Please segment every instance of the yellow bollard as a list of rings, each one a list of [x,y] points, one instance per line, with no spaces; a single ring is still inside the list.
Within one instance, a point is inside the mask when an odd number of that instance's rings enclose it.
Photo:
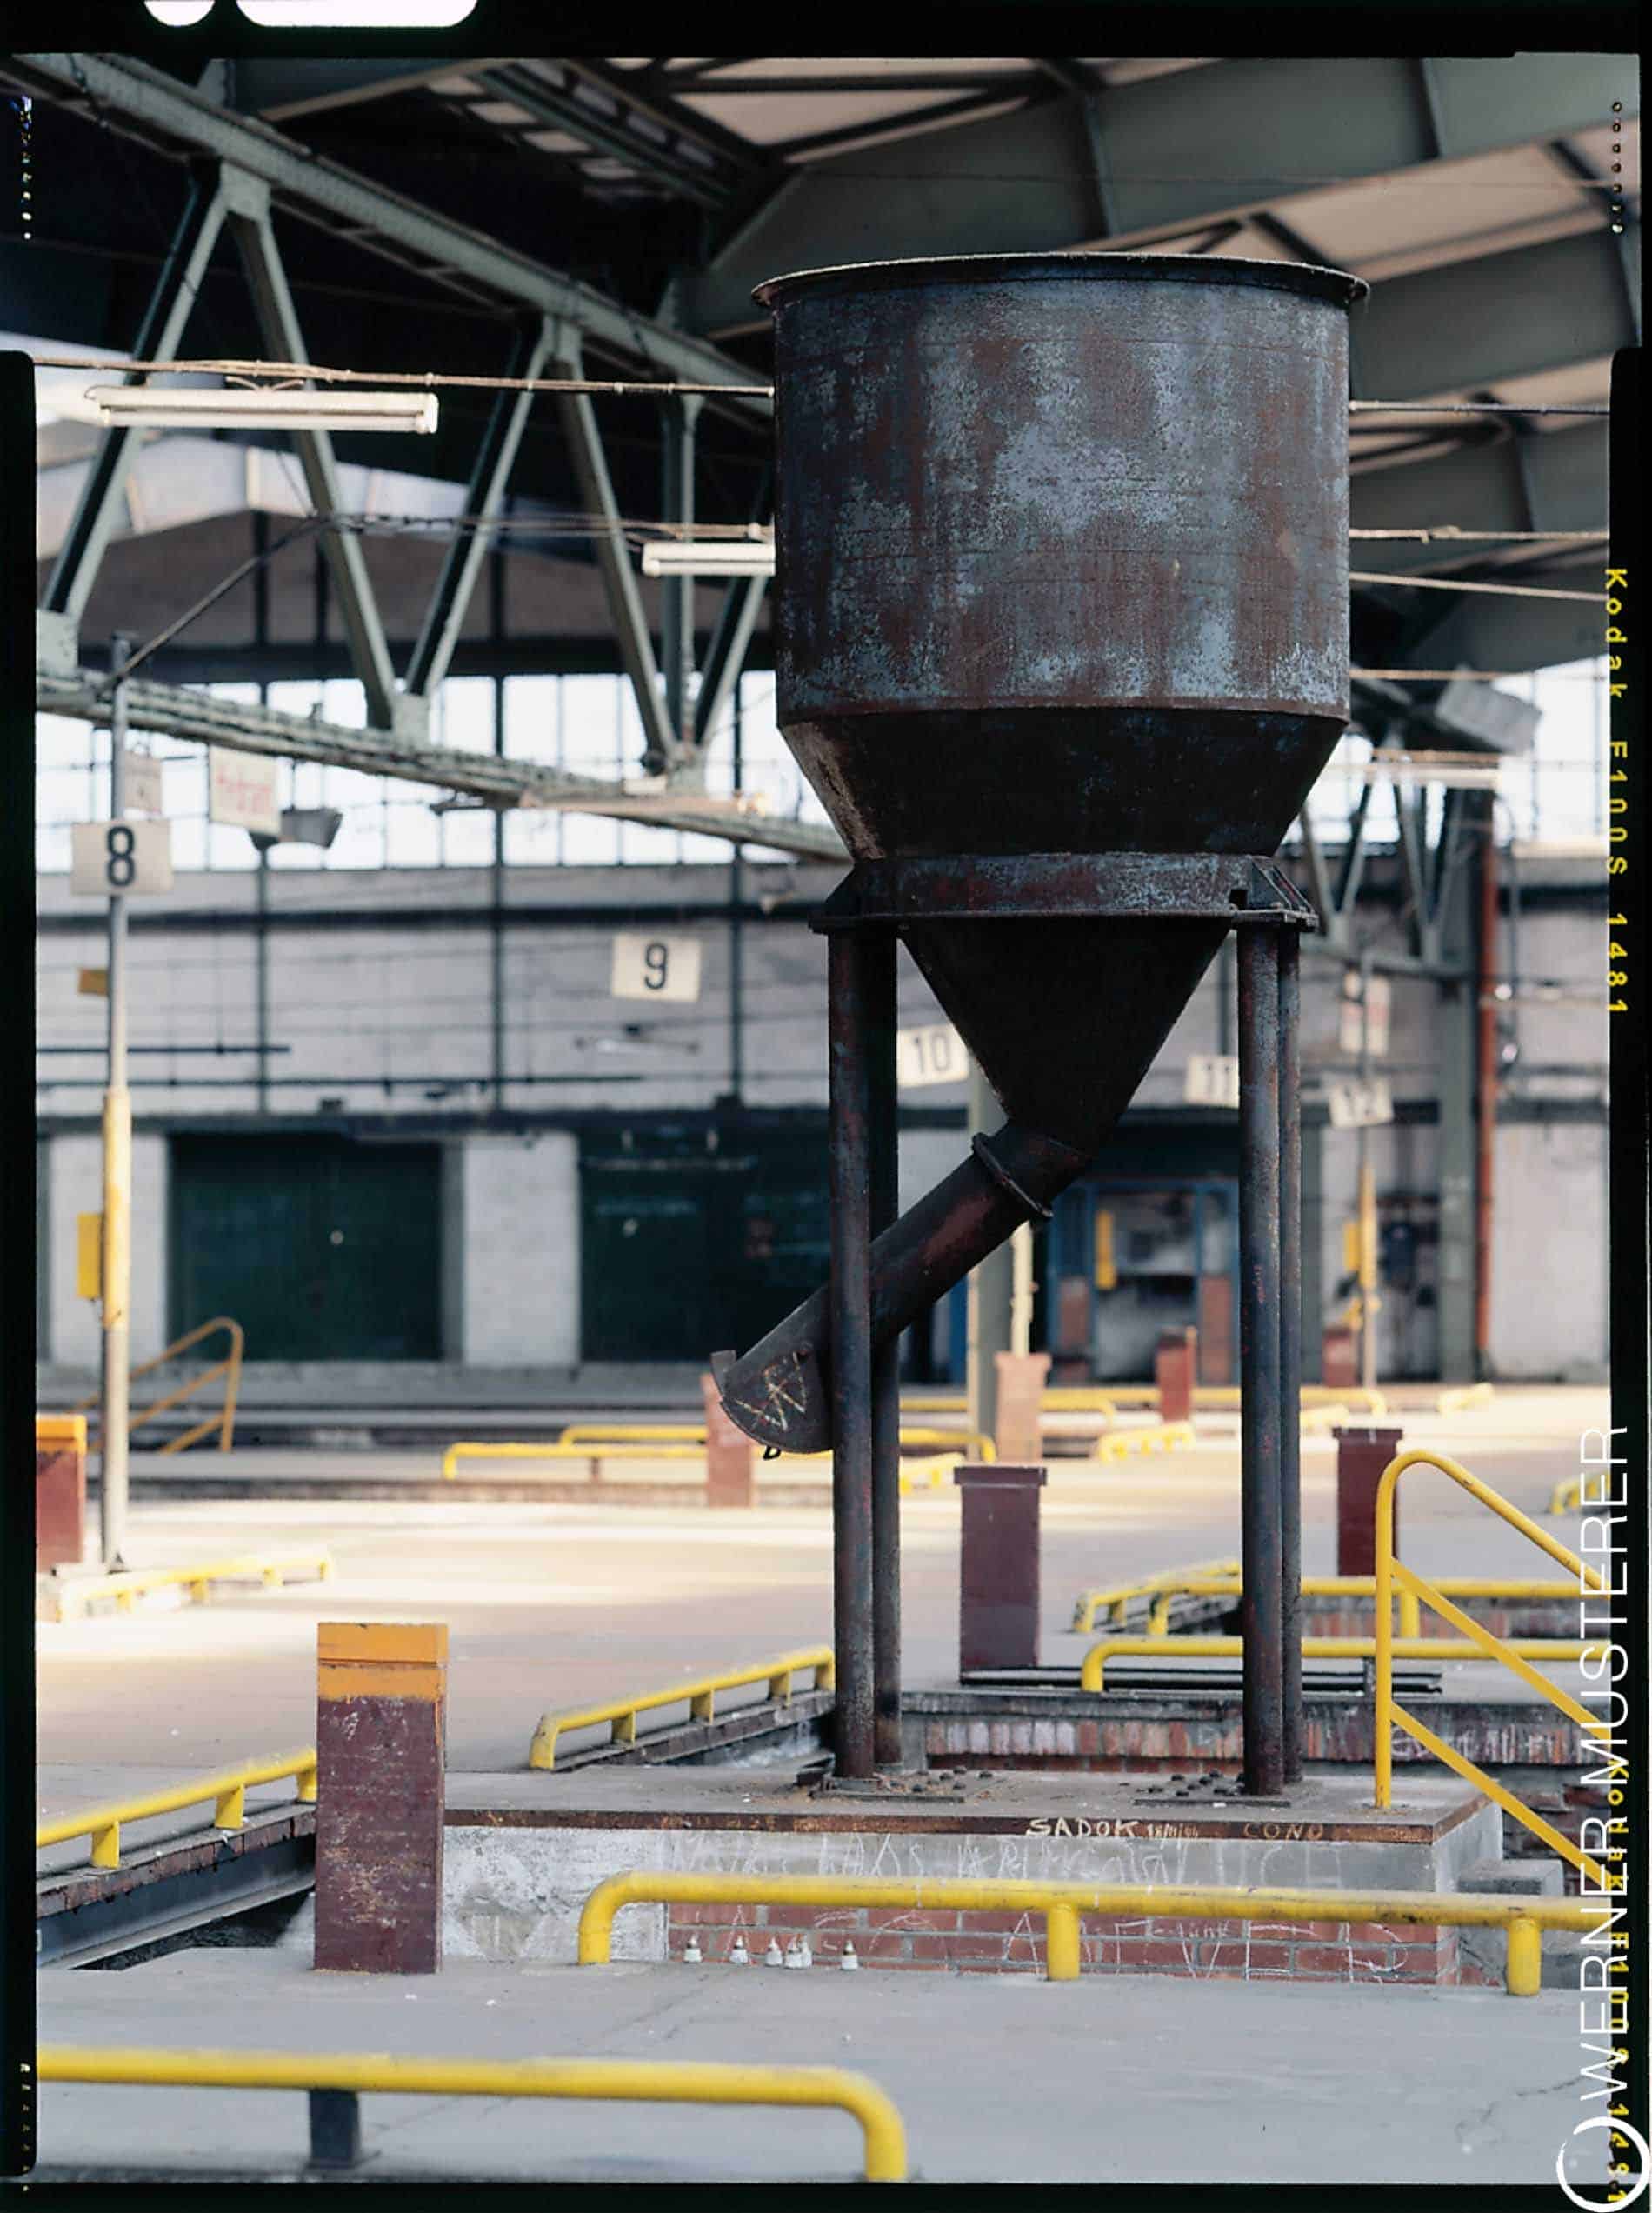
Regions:
[[[1542,1950],[1542,1932],[1538,1923],[1523,1915],[1510,1919],[1507,1930],[1506,1986],[1510,1995],[1535,1996],[1541,1989]]]
[[[1076,1908],[1069,1904],[1050,1905],[1046,1913],[1046,1949],[1048,1977],[1051,1982],[1079,1979],[1082,1958],[1079,1914]]]

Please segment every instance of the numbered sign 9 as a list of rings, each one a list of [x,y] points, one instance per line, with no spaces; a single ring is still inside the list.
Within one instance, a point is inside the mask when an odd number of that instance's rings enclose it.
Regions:
[[[896,1043],[897,1084],[903,1090],[964,1081],[969,1074],[968,1053],[958,1033],[951,1025],[943,1023],[898,1030]]]
[[[615,937],[610,990],[616,997],[681,1002],[695,1002],[700,997],[702,944],[696,937],[623,932]]]
[[[169,825],[165,821],[121,820],[100,823],[81,823],[71,826],[71,894],[105,897],[117,894],[137,896],[170,893],[174,888]]]

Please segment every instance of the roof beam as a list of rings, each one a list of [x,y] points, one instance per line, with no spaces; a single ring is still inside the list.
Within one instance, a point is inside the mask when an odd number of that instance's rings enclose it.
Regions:
[[[1354,397],[1397,400],[1425,399],[1601,359],[1639,340],[1619,256],[1621,245],[1630,252],[1638,290],[1640,226],[1631,223],[1621,242],[1604,229],[1482,256],[1382,281],[1352,310],[1350,356]]]
[[[334,110],[423,88],[436,78],[473,74],[490,66],[489,61],[468,57],[355,59],[286,58],[267,55],[237,57],[233,65],[234,107],[238,112],[258,115],[273,123]]]
[[[1096,123],[1113,218],[1109,245],[1141,245],[1288,202],[1341,178],[1350,184],[1509,147],[1549,141],[1599,123],[1635,74],[1621,56],[1531,53],[1501,58],[1442,57],[1430,63],[1431,100],[1425,102],[1414,59],[1250,57],[1112,87],[1085,108]],[[803,186],[754,223],[736,252],[683,285],[685,323],[709,335],[754,328],[750,287],[778,270],[884,257],[1066,249],[1096,240],[1095,170],[1076,156],[1069,105],[1057,102],[811,163]]]
[[[82,77],[105,117],[170,154],[206,153],[266,183],[277,205],[403,264],[411,253],[436,282],[443,273],[505,306],[522,306],[561,320],[603,357],[644,363],[656,373],[696,383],[749,384],[750,370],[691,336],[656,323],[610,297],[321,157],[263,123],[231,114],[142,62],[102,55],[30,54],[7,57],[6,71],[63,105],[84,106]],[[733,397],[715,403],[744,416],[767,417],[772,408],[766,397]]]
[[[1449,451],[1433,459],[1360,473],[1351,480],[1350,521],[1355,529],[1458,528],[1466,530],[1606,530],[1608,510],[1608,425],[1602,418],[1527,437],[1519,445],[1505,437]],[[1396,571],[1437,568],[1443,558],[1440,544],[1397,540],[1362,547],[1354,566]],[[1484,557],[1487,549],[1468,542],[1462,549],[1456,564],[1464,567]]]
[[[129,726],[257,754],[328,763],[469,794],[499,806],[551,806],[727,838],[741,843],[841,862],[846,857],[836,833],[825,827],[756,814],[705,801],[673,807],[670,793],[626,794],[616,784],[524,761],[401,741],[390,733],[352,729],[138,677],[125,686]],[[82,669],[70,675],[37,670],[37,702],[39,711],[101,722],[108,717],[107,679],[102,673]]]

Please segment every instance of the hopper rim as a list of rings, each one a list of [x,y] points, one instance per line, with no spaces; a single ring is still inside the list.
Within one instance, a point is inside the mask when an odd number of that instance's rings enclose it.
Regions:
[[[1028,253],[942,256],[830,265],[780,275],[755,286],[750,297],[770,312],[805,291],[817,297],[835,289],[857,291],[921,288],[976,279],[993,283],[1035,281],[1056,276],[1091,275],[1127,281],[1180,282],[1283,291],[1349,308],[1369,293],[1369,283],[1350,272],[1322,265],[1291,262],[1123,252],[1049,251]]]

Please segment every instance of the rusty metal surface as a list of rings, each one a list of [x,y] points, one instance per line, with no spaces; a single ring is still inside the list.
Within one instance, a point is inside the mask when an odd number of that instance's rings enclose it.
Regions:
[[[1280,1243],[1280,1405],[1295,1409],[1301,1402],[1302,1310],[1300,990],[1300,941],[1294,932],[1280,931],[1276,937],[1278,977],[1278,1045]],[[1293,1419],[1281,1423],[1279,1446],[1281,1543],[1283,1773],[1287,1787],[1300,1782],[1302,1771],[1302,1706],[1300,1423]]]
[[[1318,927],[1316,911],[1281,869],[1265,859],[1244,854],[1063,853],[929,856],[860,862],[811,918],[811,929],[823,932],[874,924],[945,920],[1117,918],[1168,922],[1290,920],[1309,930]]]
[[[997,870],[953,869],[949,856],[1271,855],[1343,730],[1348,705],[1347,307],[1363,288],[1338,272],[1172,256],[991,257],[815,272],[761,288],[776,321],[777,717],[788,743],[858,863],[936,857],[958,909]],[[1079,869],[1069,918],[901,918],[902,937],[1011,1118],[992,1155],[1030,1163],[1008,1181],[973,1158],[879,1239],[874,1259],[874,1338],[901,1329],[1081,1172],[1116,1124],[1209,964],[1232,918],[1163,919],[1173,902],[1161,880],[1147,913],[1101,920],[1087,910]],[[731,1417],[765,1444],[816,1450],[829,1443],[829,1317],[817,1296],[746,1356],[716,1369]]]
[[[1247,932],[1239,942],[1237,968],[1240,1113],[1239,1246],[1242,1406],[1241,1413],[1244,1783],[1249,1796],[1276,1796],[1285,1780],[1282,1538],[1281,1488],[1281,1351],[1280,1145],[1278,932]]]

